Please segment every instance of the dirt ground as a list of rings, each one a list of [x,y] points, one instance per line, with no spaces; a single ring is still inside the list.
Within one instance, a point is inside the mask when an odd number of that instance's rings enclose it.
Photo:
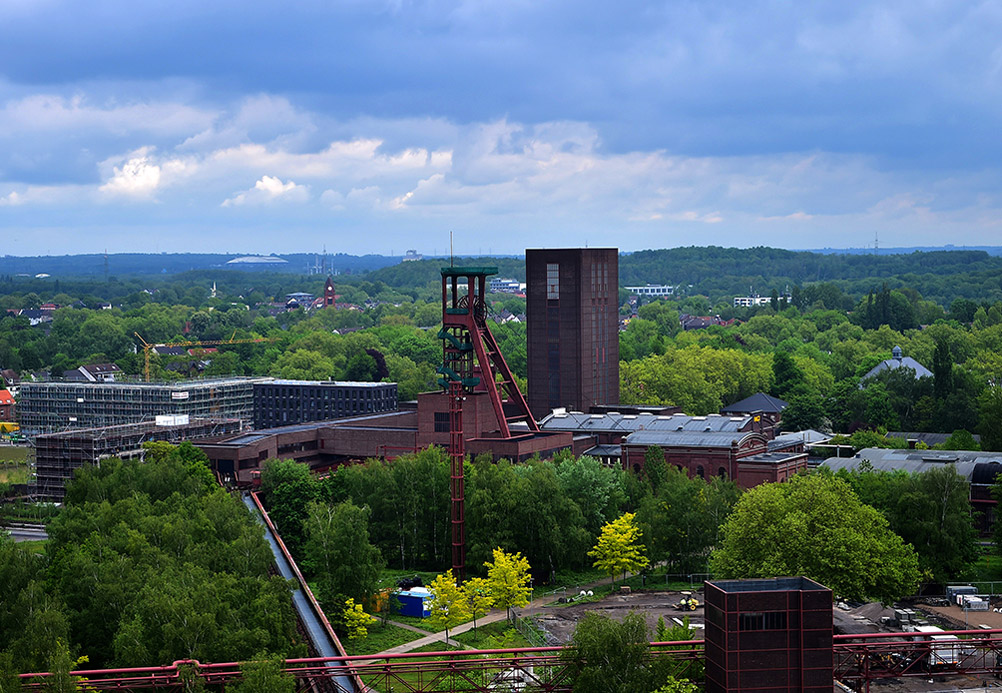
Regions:
[[[540,625],[548,631],[560,645],[568,642],[578,621],[588,612],[596,612],[620,620],[632,610],[644,616],[653,633],[659,617],[663,616],[667,625],[673,625],[672,618],[682,619],[688,615],[691,627],[703,628],[703,594],[701,589],[693,592],[701,605],[694,611],[682,611],[674,606],[682,596],[678,591],[641,592],[626,595],[618,594],[607,597],[597,602],[563,605],[550,605],[532,614]],[[697,638],[703,637],[697,632]]]

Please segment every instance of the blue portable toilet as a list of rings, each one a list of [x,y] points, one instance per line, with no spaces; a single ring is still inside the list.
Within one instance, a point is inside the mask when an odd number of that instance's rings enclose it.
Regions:
[[[409,590],[402,590],[395,592],[395,596],[399,600],[400,604],[398,611],[401,615],[423,618],[430,616],[430,604],[432,596],[428,589],[421,587],[415,587]]]

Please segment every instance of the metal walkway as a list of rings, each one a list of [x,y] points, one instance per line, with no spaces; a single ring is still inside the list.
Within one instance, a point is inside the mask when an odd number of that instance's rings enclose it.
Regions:
[[[267,521],[255,496],[245,492],[242,497],[244,502],[257,522],[265,527],[265,536],[272,551],[276,565],[282,577],[295,582],[297,586],[292,595],[294,606],[318,657],[346,657],[344,650],[319,607],[300,572],[285,548],[269,519]],[[337,693],[360,693],[355,677],[341,674],[332,678]],[[328,667],[340,668],[342,664],[336,661],[327,663]]]

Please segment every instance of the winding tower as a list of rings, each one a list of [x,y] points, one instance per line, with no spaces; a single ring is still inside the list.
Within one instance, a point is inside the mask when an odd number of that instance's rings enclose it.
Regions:
[[[486,393],[490,399],[498,424],[498,438],[512,439],[512,423],[523,422],[529,432],[538,433],[539,429],[487,323],[488,310],[485,298],[488,277],[497,273],[497,267],[445,267],[441,269],[442,285],[442,327],[437,336],[443,341],[443,361],[439,370],[438,383],[449,396],[449,450],[451,461],[451,479],[453,574],[460,581],[465,563],[464,492],[463,463],[465,455],[463,427],[463,403],[468,393]]]

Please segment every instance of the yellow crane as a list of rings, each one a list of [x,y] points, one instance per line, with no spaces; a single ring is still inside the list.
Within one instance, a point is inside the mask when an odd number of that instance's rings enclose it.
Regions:
[[[275,340],[272,338],[249,338],[235,339],[235,330],[231,338],[224,340],[204,340],[198,341],[188,340],[172,342],[164,344],[149,344],[137,331],[133,334],[139,339],[143,346],[144,352],[144,370],[145,382],[150,382],[150,356],[151,352],[156,346],[173,347],[181,346],[188,347],[206,347],[235,344],[270,342]]]

